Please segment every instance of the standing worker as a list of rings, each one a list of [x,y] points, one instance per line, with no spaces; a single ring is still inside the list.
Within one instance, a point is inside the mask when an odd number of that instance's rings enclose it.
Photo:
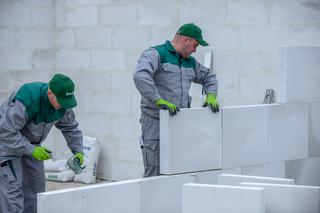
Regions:
[[[0,107],[0,208],[0,212],[5,213],[33,213],[37,212],[37,193],[45,191],[45,178],[43,161],[51,158],[51,151],[40,145],[45,139],[54,124],[61,131],[67,142],[69,148],[82,165],[83,159],[83,140],[82,133],[78,128],[78,124],[75,119],[75,115],[72,109],[77,103],[74,94],[74,83],[70,78],[62,74],[55,74],[49,83],[36,82],[24,84],[7,99]]]
[[[191,104],[191,99],[189,93],[191,82],[202,84],[206,97],[205,102],[203,106],[209,106],[214,113],[219,112],[219,106],[216,99],[217,93],[217,82],[215,74],[210,73],[210,70],[199,63],[191,54],[196,51],[198,45],[206,46],[210,45],[202,39],[202,30],[196,25],[192,23],[182,25],[175,35],[172,41],[167,41],[163,44],[158,46],[152,47],[144,51],[140,57],[135,71],[133,77],[136,86],[142,96],[141,103],[141,117],[140,121],[142,129],[141,146],[145,171],[144,172],[144,177],[154,176],[159,175],[159,109],[166,109],[173,117],[179,110],[179,108],[190,108]]]

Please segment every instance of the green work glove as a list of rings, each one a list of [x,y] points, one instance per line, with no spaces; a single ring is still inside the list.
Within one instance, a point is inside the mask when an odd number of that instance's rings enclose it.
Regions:
[[[36,146],[38,147],[35,147],[32,153],[32,155],[35,159],[40,160],[47,160],[52,158],[51,154],[52,152],[48,149],[46,147],[40,146]]]
[[[160,98],[155,101],[155,104],[162,109],[168,110],[170,115],[172,116],[176,115],[177,111],[180,111],[180,109],[174,104],[161,98]]]
[[[84,158],[84,154],[80,152],[78,153],[77,154],[76,152],[75,157],[79,159],[80,165],[80,167],[83,163]]]
[[[216,96],[214,94],[210,93],[208,93],[206,97],[206,99],[203,105],[203,107],[210,106],[210,108],[214,113],[219,112],[219,105],[216,99]]]

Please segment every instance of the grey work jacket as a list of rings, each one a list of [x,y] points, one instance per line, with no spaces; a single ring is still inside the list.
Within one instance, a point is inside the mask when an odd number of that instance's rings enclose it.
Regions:
[[[24,104],[18,100],[13,100],[15,92],[0,106],[0,163],[25,155],[31,155],[35,145],[41,144],[44,141],[53,125],[61,131],[67,142],[68,146],[73,153],[83,152],[83,138],[82,133],[78,126],[73,110],[70,109],[65,112],[64,116],[60,119],[50,123],[46,123],[42,122],[36,125],[32,120],[29,122]]]
[[[162,98],[172,103],[181,108],[189,108],[191,105],[191,98],[189,94],[190,87],[192,82],[200,84],[203,86],[203,90],[206,94],[210,93],[217,94],[218,83],[215,74],[210,73],[210,70],[199,63],[196,59],[191,56],[187,59],[181,57],[168,40],[165,44],[149,48],[143,52],[138,61],[133,77],[136,87],[142,96],[141,103],[141,111],[155,118],[159,118],[159,109],[154,103],[155,100]]]

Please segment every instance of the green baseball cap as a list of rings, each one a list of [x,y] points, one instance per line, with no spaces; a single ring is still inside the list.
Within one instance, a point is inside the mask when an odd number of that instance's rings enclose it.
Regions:
[[[208,46],[209,45],[204,39],[203,41],[202,35],[202,31],[198,26],[193,23],[189,23],[182,25],[177,32],[177,34],[187,36],[195,39],[200,45],[204,46]]]
[[[50,89],[55,95],[59,104],[60,104],[62,108],[67,109],[75,107],[77,104],[74,94],[74,90],[75,86],[73,82],[68,76],[61,74],[55,74],[49,83],[49,87]]]

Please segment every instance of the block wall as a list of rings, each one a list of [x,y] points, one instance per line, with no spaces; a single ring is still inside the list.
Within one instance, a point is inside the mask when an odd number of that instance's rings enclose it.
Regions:
[[[222,106],[257,104],[262,103],[266,88],[275,88],[277,101],[281,83],[278,78],[280,63],[280,46],[320,46],[320,25],[319,2],[315,0],[310,1],[304,0],[255,1],[241,0],[199,0],[195,1],[163,0],[148,1],[142,0],[27,0],[16,1],[2,0],[0,4],[0,102],[22,83],[32,81],[47,81],[54,72],[62,72],[68,74],[75,80],[77,88],[76,93],[79,104],[75,111],[84,134],[95,137],[101,142],[102,152],[100,160],[99,177],[105,179],[122,180],[141,176],[143,170],[140,149],[138,144],[140,132],[139,118],[140,114],[139,107],[140,96],[133,84],[132,74],[139,56],[144,49],[171,39],[180,25],[187,22],[194,22],[201,26],[205,37],[211,45],[205,48],[199,47],[196,57],[202,63],[205,51],[213,51],[213,70],[219,80],[219,100]],[[60,152],[66,150],[63,139],[57,132],[53,132],[48,140],[48,145]],[[201,98],[194,97],[195,103],[200,105]]]

